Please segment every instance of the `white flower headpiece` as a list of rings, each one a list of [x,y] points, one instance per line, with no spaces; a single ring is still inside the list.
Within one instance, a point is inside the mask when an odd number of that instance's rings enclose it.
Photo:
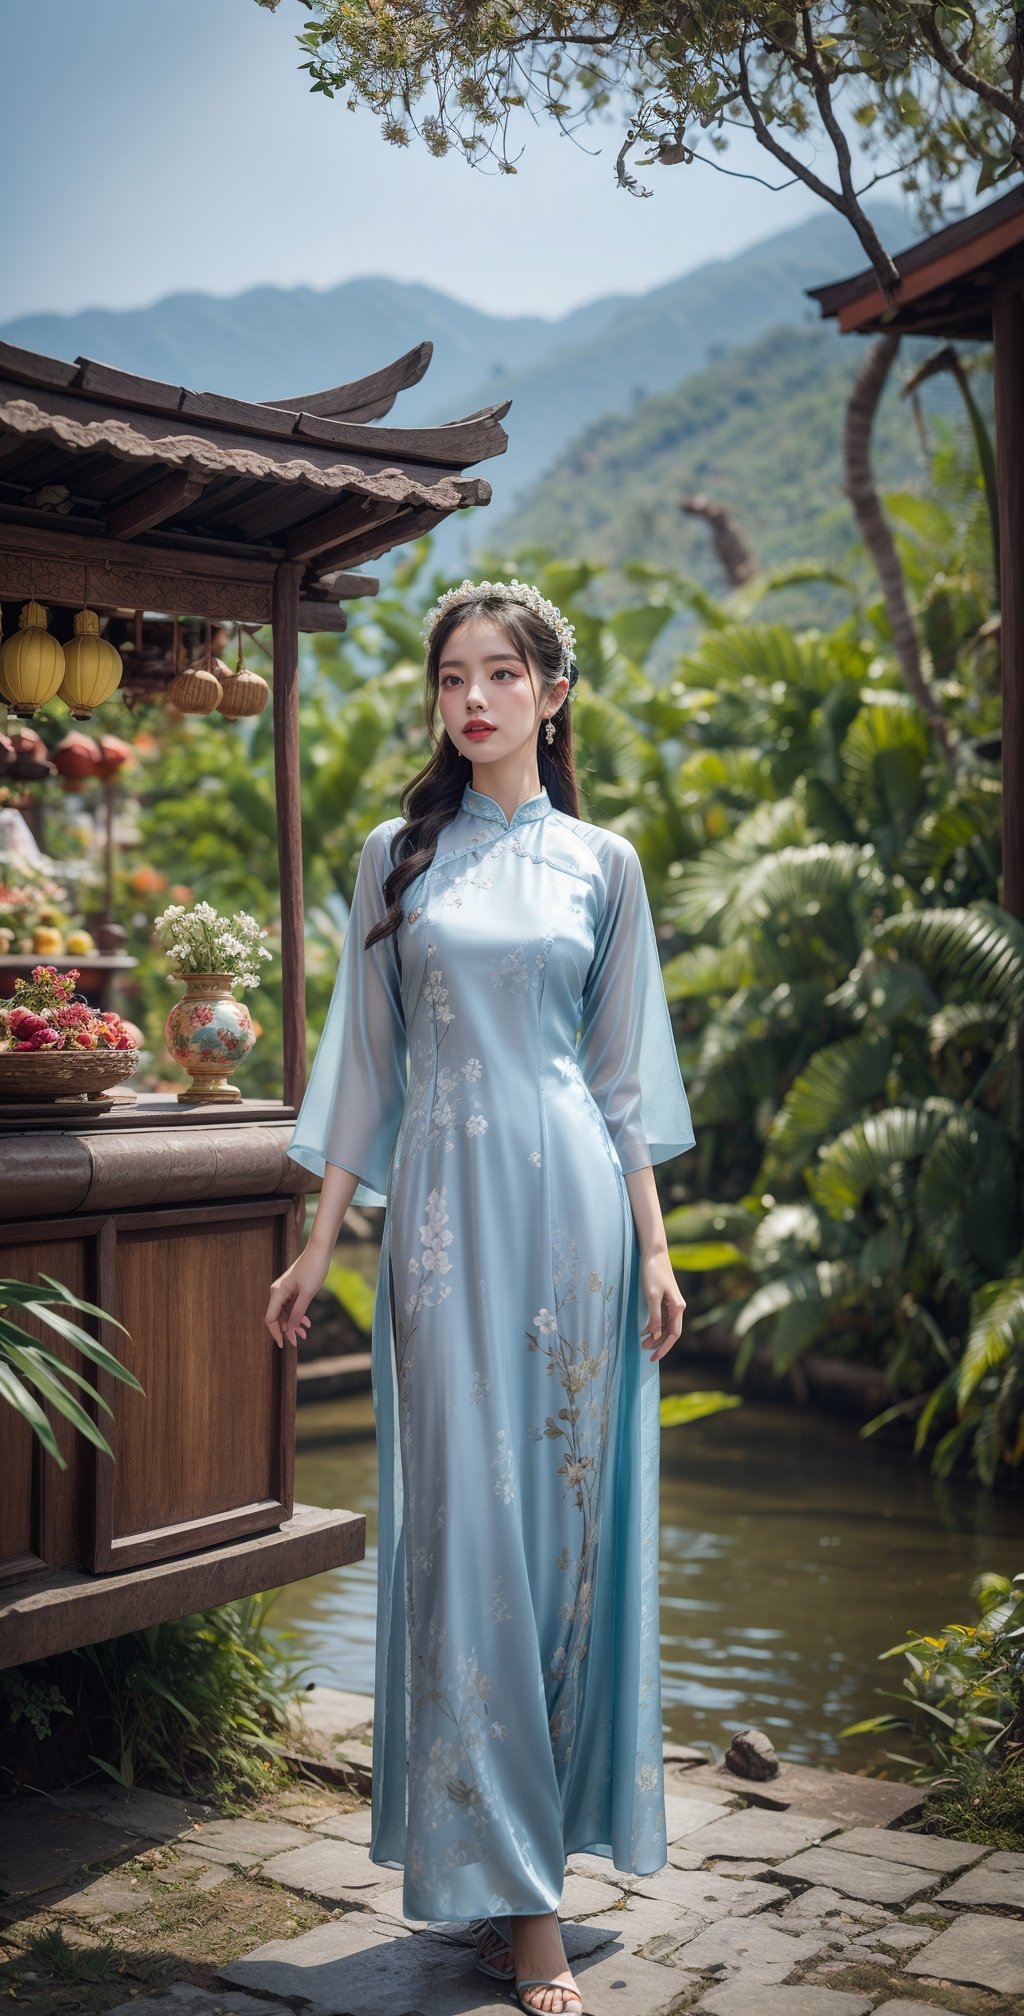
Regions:
[[[453,606],[488,600],[496,600],[519,604],[529,609],[554,631],[560,641],[563,675],[570,679],[570,694],[578,676],[575,660],[575,629],[559,609],[533,586],[514,579],[508,583],[486,581],[476,582],[466,579],[457,587],[449,590],[441,596],[428,613],[423,626],[423,637],[428,648],[438,621]]]

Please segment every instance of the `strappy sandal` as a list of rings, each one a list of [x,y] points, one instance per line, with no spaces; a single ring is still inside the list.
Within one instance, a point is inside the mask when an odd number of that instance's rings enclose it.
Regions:
[[[579,1990],[557,1980],[544,1977],[527,1977],[521,1980],[515,1980],[514,1989],[519,2007],[528,2016],[552,2016],[552,2012],[539,2011],[537,2004],[523,2001],[523,1991],[528,1988],[539,1987],[548,1987],[560,1990],[563,1998],[563,2009],[559,2016],[585,2016],[583,2001]],[[565,2007],[565,1998],[570,1998],[579,2004],[578,2010]]]
[[[470,1922],[469,1929],[476,1948],[476,1966],[483,1973],[508,1985],[513,1979],[514,1968],[502,1969],[484,1956],[483,1949],[489,1933],[498,1937],[511,1955],[511,1945],[507,1918],[501,1919],[487,1917]]]

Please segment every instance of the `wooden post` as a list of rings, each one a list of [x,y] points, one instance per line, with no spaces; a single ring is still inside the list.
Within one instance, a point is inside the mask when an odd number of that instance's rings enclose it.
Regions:
[[[999,281],[992,294],[997,457],[997,478],[1000,524],[1001,615],[1003,904],[1015,917],[1024,921],[1024,302],[1021,279]]]
[[[275,779],[280,900],[283,1025],[283,1095],[285,1103],[298,1107],[306,1082],[304,927],[300,779],[298,651],[298,617],[301,564],[282,562],[276,570],[273,585],[273,700]]]

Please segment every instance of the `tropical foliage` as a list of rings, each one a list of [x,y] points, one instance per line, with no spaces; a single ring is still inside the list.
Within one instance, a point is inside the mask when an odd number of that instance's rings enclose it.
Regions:
[[[274,1627],[267,1617],[278,1593],[272,1590],[201,1613],[165,1622],[0,1674],[0,1734],[7,1755],[21,1745],[30,1764],[32,1745],[60,1744],[71,1775],[84,1773],[92,1763],[125,1788],[147,1783],[171,1791],[211,1794],[219,1800],[244,1800],[261,1791],[280,1774],[291,1706],[308,1666],[290,1649],[295,1633]]]
[[[44,1400],[108,1457],[114,1454],[96,1422],[86,1410],[75,1392],[110,1416],[114,1410],[88,1379],[17,1320],[17,1316],[28,1316],[101,1370],[142,1393],[141,1383],[111,1352],[62,1311],[70,1309],[89,1315],[128,1334],[117,1320],[44,1273],[36,1284],[0,1278],[0,1402],[14,1408],[60,1468],[67,1468],[52,1423],[40,1402]]]
[[[896,1764],[910,1767],[913,1782],[930,1784],[928,1826],[938,1832],[942,1808],[959,1805],[969,1810],[948,1812],[951,1831],[1013,1850],[1024,1844],[1020,1795],[1024,1778],[1024,1573],[1011,1578],[993,1572],[982,1575],[975,1586],[980,1616],[974,1624],[947,1623],[937,1634],[916,1633],[878,1655],[882,1659],[904,1658],[909,1669],[902,1677],[900,1693],[892,1695],[903,1711],[870,1717],[839,1730],[840,1738],[907,1729],[919,1745],[917,1757],[889,1751],[885,1754]]]

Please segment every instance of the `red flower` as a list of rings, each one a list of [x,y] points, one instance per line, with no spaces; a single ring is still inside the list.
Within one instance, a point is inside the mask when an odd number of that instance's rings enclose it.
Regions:
[[[194,1026],[206,1026],[212,1022],[214,1011],[208,1004],[198,1004],[192,1008],[191,1019]]]
[[[66,1029],[89,1026],[93,1018],[92,1012],[86,1004],[71,1002],[57,1009],[54,1013],[57,1025]]]
[[[24,1041],[28,1041],[47,1031],[50,1026],[44,1019],[33,1011],[20,1007],[15,1007],[9,1013],[9,1026],[12,1034]]]

